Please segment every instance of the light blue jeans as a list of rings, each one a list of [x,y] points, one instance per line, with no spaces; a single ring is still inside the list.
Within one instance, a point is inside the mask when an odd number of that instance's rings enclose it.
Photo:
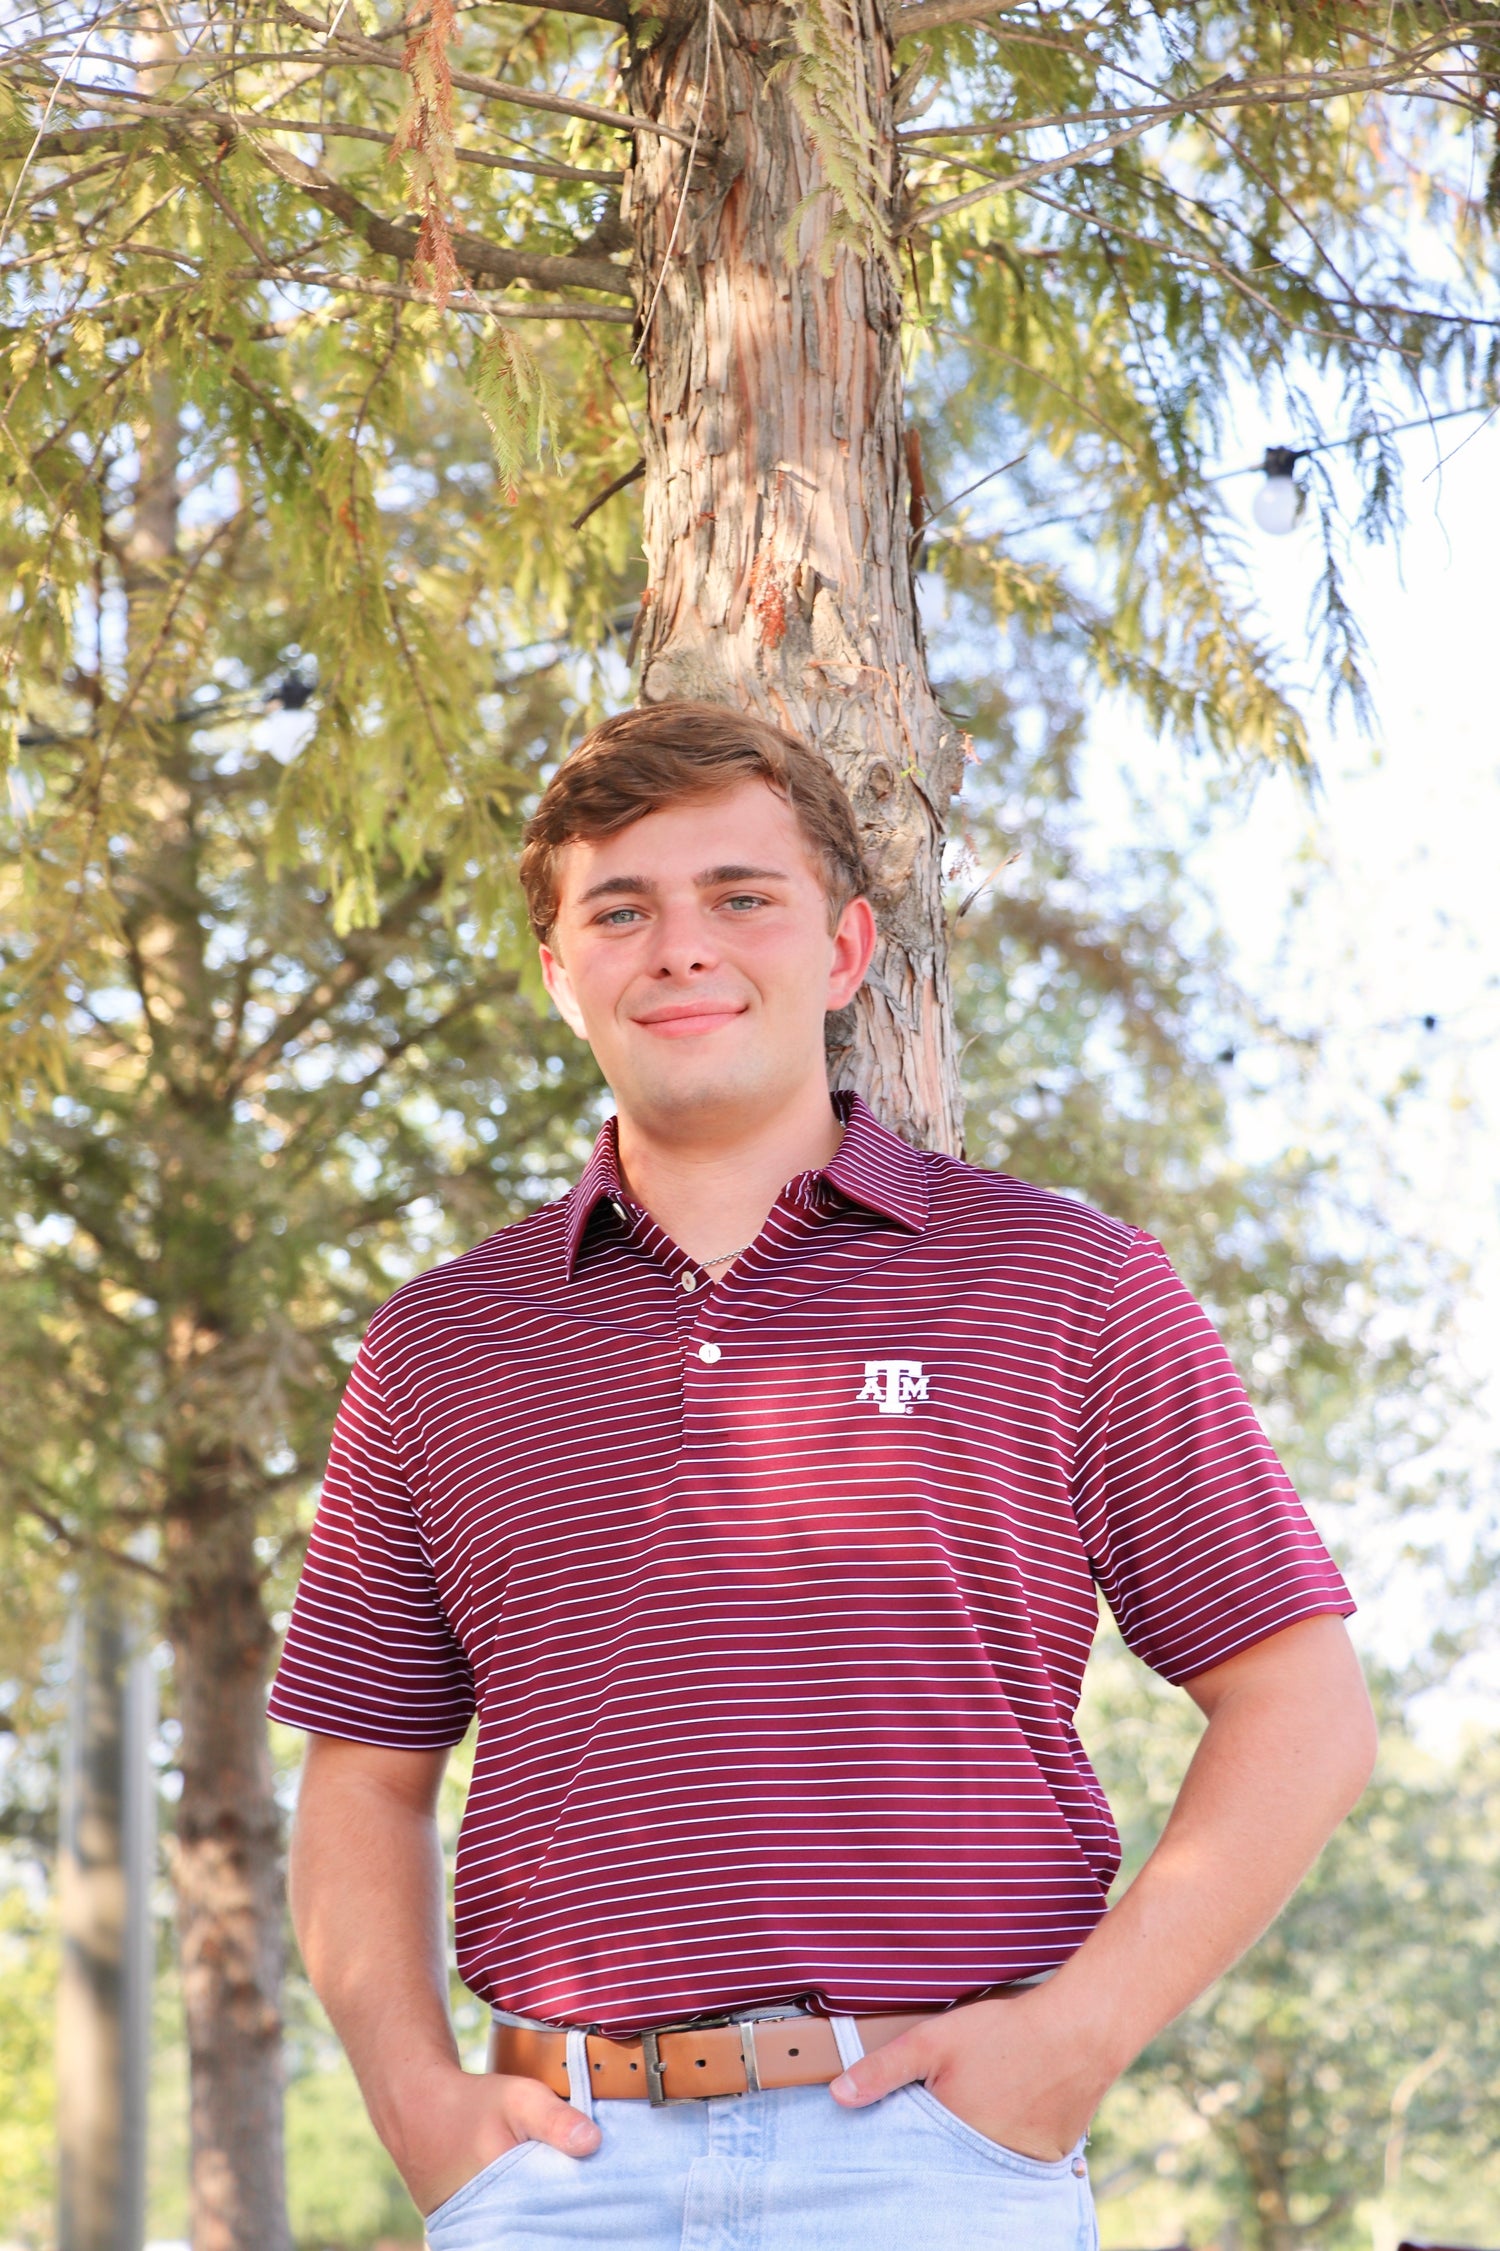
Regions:
[[[867,2109],[844,2111],[821,2086],[652,2107],[641,2101],[592,2099],[581,2033],[569,2037],[570,2100],[602,2128],[601,2147],[582,2161],[531,2141],[507,2151],[430,2215],[425,2226],[432,2251],[725,2251],[1070,2251],[1096,2251],[1097,2233],[1082,2147],[1056,2162],[1030,2159],[994,2144],[946,2110],[921,2086],[906,2087]],[[832,2020],[845,2063],[862,2052],[851,2020]]]

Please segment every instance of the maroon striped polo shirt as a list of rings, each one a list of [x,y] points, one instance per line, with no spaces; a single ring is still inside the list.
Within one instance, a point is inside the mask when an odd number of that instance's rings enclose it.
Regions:
[[[400,1290],[373,1320],[347,1390],[270,1711],[280,1721],[337,1737],[413,1750],[451,1745],[480,1719],[456,1888],[459,1968],[475,1993],[513,2012],[618,2032],[702,2012],[798,1998],[835,2013],[945,2004],[1060,1963],[1099,1921],[1119,1857],[1113,1822],[1072,1723],[1102,1592],[1135,1652],[1178,1682],[1300,1619],[1353,1605],[1260,1429],[1222,1345],[1153,1240],[1070,1199],[906,1145],[845,1096],[847,1131],[833,1162],[788,1184],[755,1244],[715,1286],[621,1189],[609,1125],[572,1193]]]

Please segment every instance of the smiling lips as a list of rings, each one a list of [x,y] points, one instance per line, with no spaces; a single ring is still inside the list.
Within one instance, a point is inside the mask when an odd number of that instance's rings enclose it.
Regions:
[[[635,1017],[632,1021],[641,1028],[664,1038],[680,1038],[706,1034],[727,1024],[747,1012],[746,1005],[705,999],[667,1004],[649,1014]]]

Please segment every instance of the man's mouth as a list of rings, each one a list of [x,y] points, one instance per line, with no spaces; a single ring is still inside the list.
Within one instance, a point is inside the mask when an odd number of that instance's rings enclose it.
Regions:
[[[715,1000],[700,1000],[666,1005],[632,1020],[641,1028],[659,1037],[676,1038],[704,1035],[724,1026],[747,1012],[744,1005]]]

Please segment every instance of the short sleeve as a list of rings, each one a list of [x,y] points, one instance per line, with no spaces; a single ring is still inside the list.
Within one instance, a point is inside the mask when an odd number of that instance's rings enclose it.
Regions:
[[[1302,1619],[1321,1614],[1349,1615],[1356,1606],[1260,1426],[1220,1337],[1150,1236],[1135,1236],[1101,1327],[1081,1420],[1074,1503],[1095,1576],[1129,1646],[1151,1667],[1173,1682],[1181,1682]]]
[[[332,1448],[300,1583],[269,1704],[271,1718],[309,1731],[397,1749],[424,1750],[451,1746],[465,1733],[475,1706],[473,1673],[447,1619],[420,1532],[371,1341],[367,1338],[353,1368],[335,1425]]]

